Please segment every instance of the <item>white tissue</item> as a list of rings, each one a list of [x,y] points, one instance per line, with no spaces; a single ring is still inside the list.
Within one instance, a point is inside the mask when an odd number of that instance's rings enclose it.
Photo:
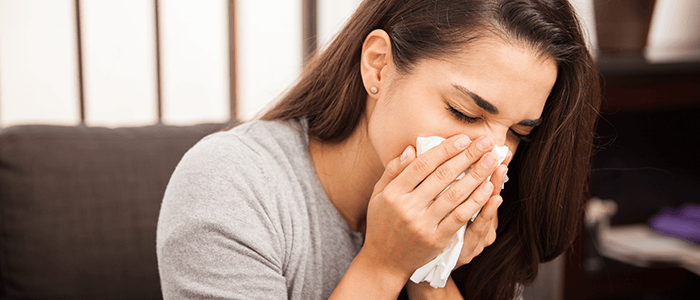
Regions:
[[[423,281],[428,281],[433,288],[443,288],[447,281],[452,270],[456,265],[458,259],[464,242],[464,236],[467,225],[465,223],[451,239],[449,244],[437,257],[425,265],[416,270],[410,279],[415,283],[419,283]],[[438,145],[445,139],[441,137],[434,136],[432,137],[418,137],[416,144],[417,156]],[[499,165],[503,162],[508,152],[508,146],[496,146],[492,152],[497,156]],[[466,171],[459,175],[455,181],[460,179],[471,169],[471,165]],[[472,216],[471,221],[473,222],[480,212],[480,209]],[[508,181],[507,175],[504,179],[504,183]],[[449,188],[448,186],[443,192]],[[490,175],[487,180],[490,180]]]

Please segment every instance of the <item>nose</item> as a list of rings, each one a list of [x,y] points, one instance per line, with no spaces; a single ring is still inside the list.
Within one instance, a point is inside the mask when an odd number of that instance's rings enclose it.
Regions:
[[[508,132],[509,128],[500,126],[498,127],[485,127],[478,134],[478,136],[487,136],[491,138],[495,145],[500,146],[506,145]]]
[[[493,140],[496,145],[502,146],[506,145],[507,139],[507,135],[508,129],[504,130],[499,130],[496,134],[492,135]]]

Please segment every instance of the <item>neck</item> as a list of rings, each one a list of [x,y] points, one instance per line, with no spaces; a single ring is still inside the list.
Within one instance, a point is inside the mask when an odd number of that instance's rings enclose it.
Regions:
[[[323,188],[332,203],[354,232],[365,232],[367,208],[375,184],[379,179],[384,169],[367,135],[367,125],[366,118],[362,118],[349,138],[339,143],[327,143],[310,137],[309,150],[314,167]]]

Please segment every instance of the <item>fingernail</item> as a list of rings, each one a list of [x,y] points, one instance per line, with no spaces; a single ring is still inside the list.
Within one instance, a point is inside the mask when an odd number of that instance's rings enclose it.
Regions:
[[[405,160],[407,156],[407,152],[408,152],[410,146],[405,149],[400,157],[400,161],[402,164]]]
[[[507,174],[508,168],[507,166],[506,169],[505,167],[501,174],[501,177],[503,177]]]
[[[486,194],[490,194],[493,190],[493,184],[489,181],[487,181],[482,187],[482,192]]]
[[[503,199],[500,199],[498,204],[497,207],[497,208],[500,207],[503,202]]]
[[[496,158],[493,154],[489,153],[486,153],[483,158],[482,161],[482,167],[486,168],[490,168],[494,166],[497,162]]]
[[[466,136],[462,136],[456,140],[454,144],[456,148],[460,149],[464,149],[469,145],[470,141],[470,139]]]
[[[490,137],[484,137],[480,138],[477,144],[477,148],[480,150],[485,151],[489,149],[492,145],[493,143]]]

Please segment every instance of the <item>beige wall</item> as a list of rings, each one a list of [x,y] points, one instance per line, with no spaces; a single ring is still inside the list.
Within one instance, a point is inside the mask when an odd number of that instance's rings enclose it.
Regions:
[[[74,125],[79,123],[78,76],[74,0],[0,0],[0,128],[16,124],[39,123]],[[132,126],[156,123],[157,118],[153,2],[144,0],[81,0],[83,37],[86,121],[88,125],[109,126]],[[161,50],[163,121],[168,124],[186,124],[227,121],[229,112],[227,0],[160,0]],[[277,98],[297,80],[301,66],[301,0],[236,0],[237,85],[238,117],[243,120],[250,120]],[[700,0],[657,0],[651,27],[646,57],[653,62],[700,60]],[[327,44],[361,1],[359,0],[318,0],[318,40],[321,47]],[[591,0],[571,0],[587,28],[590,47],[595,51],[596,35]]]

